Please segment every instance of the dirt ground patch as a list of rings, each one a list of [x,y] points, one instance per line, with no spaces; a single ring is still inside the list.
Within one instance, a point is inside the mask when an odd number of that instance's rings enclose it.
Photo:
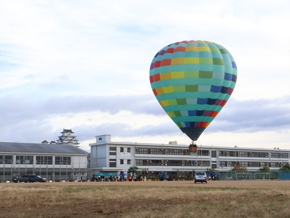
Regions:
[[[173,217],[290,217],[290,181],[266,181],[210,181],[206,184],[202,183],[195,184],[191,181],[170,182],[166,181],[162,182],[119,182],[77,183],[56,183],[34,184],[0,184],[1,203],[0,206],[0,217],[166,217],[164,216]]]

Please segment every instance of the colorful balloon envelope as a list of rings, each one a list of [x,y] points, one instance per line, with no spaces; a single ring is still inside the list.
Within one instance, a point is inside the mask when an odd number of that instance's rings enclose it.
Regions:
[[[176,42],[161,49],[154,57],[150,67],[150,81],[153,92],[161,106],[169,116],[175,123],[191,140],[196,141],[202,133],[221,110],[228,100],[235,86],[237,78],[237,66],[231,54],[222,45],[207,41],[196,40]]]

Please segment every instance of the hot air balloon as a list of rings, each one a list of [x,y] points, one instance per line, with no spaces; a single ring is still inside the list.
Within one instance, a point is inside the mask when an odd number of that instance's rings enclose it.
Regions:
[[[193,141],[196,141],[227,102],[235,86],[237,78],[237,66],[232,56],[227,49],[220,45],[212,42],[196,40],[177,42],[169,45],[161,49],[153,58],[150,68],[150,81],[153,92],[161,106],[178,127]]]

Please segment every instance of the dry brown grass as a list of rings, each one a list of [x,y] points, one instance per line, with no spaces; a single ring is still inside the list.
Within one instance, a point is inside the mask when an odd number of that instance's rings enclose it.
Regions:
[[[266,181],[243,181],[242,183],[217,181],[206,184],[194,184],[191,182],[151,182],[143,183],[139,182],[133,183],[69,183],[35,184],[0,184],[1,203],[0,206],[0,217],[200,217],[290,217],[290,182]],[[238,187],[243,185],[243,189]]]

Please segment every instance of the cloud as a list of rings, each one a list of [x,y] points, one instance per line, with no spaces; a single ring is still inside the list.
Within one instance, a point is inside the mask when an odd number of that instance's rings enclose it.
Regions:
[[[77,96],[55,97],[38,102],[34,102],[12,96],[8,96],[0,98],[2,105],[0,108],[0,121],[2,125],[0,131],[1,138],[7,140],[11,138],[22,140],[29,139],[33,141],[36,135],[47,138],[52,138],[48,135],[57,135],[62,129],[53,130],[47,121],[57,116],[67,117],[69,119],[74,119],[74,114],[82,113],[87,114],[87,119],[90,119],[90,113],[98,111],[101,113],[107,113],[107,123],[104,119],[100,124],[90,125],[80,123],[70,127],[76,132],[80,140],[85,140],[92,139],[95,134],[102,134],[107,133],[121,137],[168,135],[169,134],[179,134],[180,130],[176,126],[165,113],[155,99],[150,95],[143,95],[139,96]],[[290,128],[290,96],[274,99],[242,100],[231,99],[216,118],[206,130],[206,134],[223,131],[224,132],[250,132],[248,133],[263,131],[282,131]],[[136,115],[134,119],[138,119],[139,115],[138,127],[131,124],[136,120],[125,122],[126,118],[121,115],[124,119],[118,121],[118,113],[126,111]],[[165,117],[166,122],[149,124],[145,122],[146,116]],[[29,137],[22,137],[29,131],[33,134]],[[110,119],[110,116],[115,117],[117,120]],[[44,131],[44,127],[51,129]],[[24,133],[20,133],[21,128]],[[42,131],[46,132],[45,135]]]
[[[84,140],[104,130],[108,133],[113,132],[117,135],[150,135],[172,133],[179,131],[154,98],[149,83],[149,66],[155,53],[167,44],[186,39],[197,39],[213,41],[226,47],[233,54],[238,66],[238,82],[232,97],[226,106],[208,128],[205,133],[215,133],[221,131],[243,132],[282,131],[289,128],[289,90],[290,46],[288,42],[290,35],[289,28],[285,28],[285,21],[290,19],[288,11],[289,1],[212,1],[194,2],[187,0],[177,8],[174,1],[156,1],[153,8],[151,2],[115,1],[109,3],[100,1],[71,2],[31,1],[12,1],[0,2],[0,125],[0,139],[13,139],[37,141],[41,138],[51,139],[57,136],[65,124],[60,122],[61,118],[74,120],[81,114],[82,118],[72,123],[71,128],[76,128],[85,135],[76,134]],[[89,119],[103,120],[96,125],[87,124]],[[124,111],[131,112],[122,117],[117,116]],[[25,137],[21,132],[22,127]]]

